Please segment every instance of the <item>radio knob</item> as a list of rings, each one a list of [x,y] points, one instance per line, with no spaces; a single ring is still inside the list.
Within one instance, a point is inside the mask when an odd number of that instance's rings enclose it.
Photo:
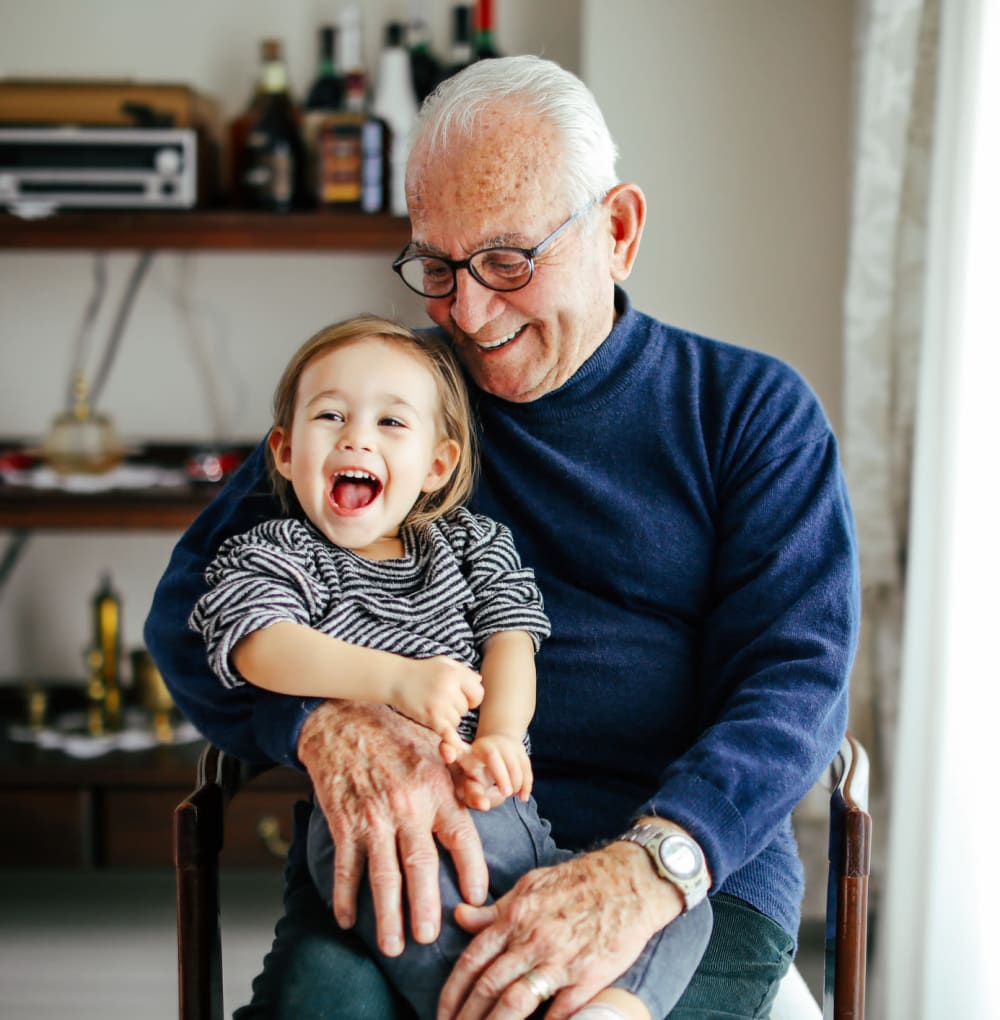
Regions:
[[[155,159],[155,166],[158,173],[165,176],[175,176],[180,172],[182,163],[181,153],[175,148],[162,148],[156,152]]]

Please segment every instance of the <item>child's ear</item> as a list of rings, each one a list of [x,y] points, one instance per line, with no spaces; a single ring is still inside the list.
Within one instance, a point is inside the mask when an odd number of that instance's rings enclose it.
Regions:
[[[291,452],[290,435],[285,429],[279,426],[274,426],[268,437],[268,444],[277,470],[287,480],[291,480]]]
[[[421,491],[428,493],[438,490],[449,481],[458,463],[460,452],[460,446],[456,440],[448,438],[440,441],[437,446],[431,466],[424,480]]]

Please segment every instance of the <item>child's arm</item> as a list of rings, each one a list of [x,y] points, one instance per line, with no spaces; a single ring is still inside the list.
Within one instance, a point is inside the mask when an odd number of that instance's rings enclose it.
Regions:
[[[303,697],[336,698],[385,704],[438,733],[446,744],[460,750],[466,749],[455,729],[462,715],[482,701],[483,690],[479,675],[464,665],[446,656],[416,659],[356,645],[292,621],[283,621],[256,631],[238,641],[231,654],[232,663],[248,682],[263,689]]]
[[[484,691],[475,741],[464,754],[456,757],[450,753],[450,744],[441,749],[446,761],[457,763],[463,774],[459,783],[461,796],[469,806],[486,811],[492,803],[487,791],[494,785],[505,798],[516,794],[526,801],[531,793],[533,777],[529,758],[524,748],[524,738],[535,707],[534,641],[525,631],[505,631],[492,635],[484,641],[481,668]]]

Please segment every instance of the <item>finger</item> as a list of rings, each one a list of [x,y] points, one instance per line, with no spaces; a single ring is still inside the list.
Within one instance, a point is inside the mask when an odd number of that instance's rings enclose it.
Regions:
[[[443,809],[439,815],[440,822],[434,830],[440,844],[451,856],[458,878],[460,891],[467,903],[480,904],[485,901],[488,891],[488,871],[479,836],[470,814],[466,809],[456,803]]]
[[[338,924],[343,928],[353,927],[356,919],[356,905],[364,858],[357,843],[345,839],[336,841],[336,849],[333,878],[333,912]]]
[[[372,893],[376,924],[376,936],[380,950],[387,956],[398,956],[403,947],[402,893],[402,882],[395,840],[383,838],[369,843],[368,858],[368,875]]]
[[[439,859],[433,837],[429,831],[422,828],[418,830],[401,830],[399,838],[400,858],[402,862],[413,937],[419,943],[428,944],[434,941],[440,932],[441,914],[439,867]]]
[[[513,791],[513,778],[508,768],[508,764],[497,748],[493,747],[486,750],[486,765],[497,787],[505,797],[509,797]]]
[[[468,746],[459,735],[456,729],[452,726],[448,726],[439,732],[442,742],[442,746],[450,749],[453,757],[445,759],[448,764],[456,760],[467,751]]]
[[[450,765],[454,764],[459,759],[459,752],[448,742],[443,738],[439,745],[439,752],[445,764]]]
[[[504,950],[504,940],[496,927],[487,926],[466,948],[456,962],[440,993],[437,1020],[470,1020],[485,1017],[481,1001],[474,1003],[470,1001],[470,997],[482,974]]]
[[[484,694],[484,690],[480,674],[469,671],[463,678],[461,686],[469,708],[470,709],[477,707],[481,704]]]
[[[523,767],[524,773],[520,789],[520,794],[521,800],[525,802],[529,800],[533,786],[533,770],[530,759],[525,755],[523,758]]]
[[[497,906],[493,904],[482,906],[476,906],[464,903],[458,905],[455,910],[454,915],[456,921],[467,933],[475,935],[482,931],[496,920],[499,912]]]

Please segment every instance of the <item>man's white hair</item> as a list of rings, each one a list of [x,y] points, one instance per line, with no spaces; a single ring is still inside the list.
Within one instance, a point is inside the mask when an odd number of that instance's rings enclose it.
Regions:
[[[615,166],[618,152],[600,109],[591,91],[581,80],[552,61],[533,56],[517,56],[479,60],[442,83],[424,101],[413,135],[413,146],[421,148],[423,156],[433,159],[456,136],[467,138],[475,134],[482,115],[499,102],[508,102],[550,124],[556,131],[561,143],[567,202],[572,209],[580,208],[590,199],[605,193],[618,182]],[[497,154],[498,164],[503,161],[503,152]]]

